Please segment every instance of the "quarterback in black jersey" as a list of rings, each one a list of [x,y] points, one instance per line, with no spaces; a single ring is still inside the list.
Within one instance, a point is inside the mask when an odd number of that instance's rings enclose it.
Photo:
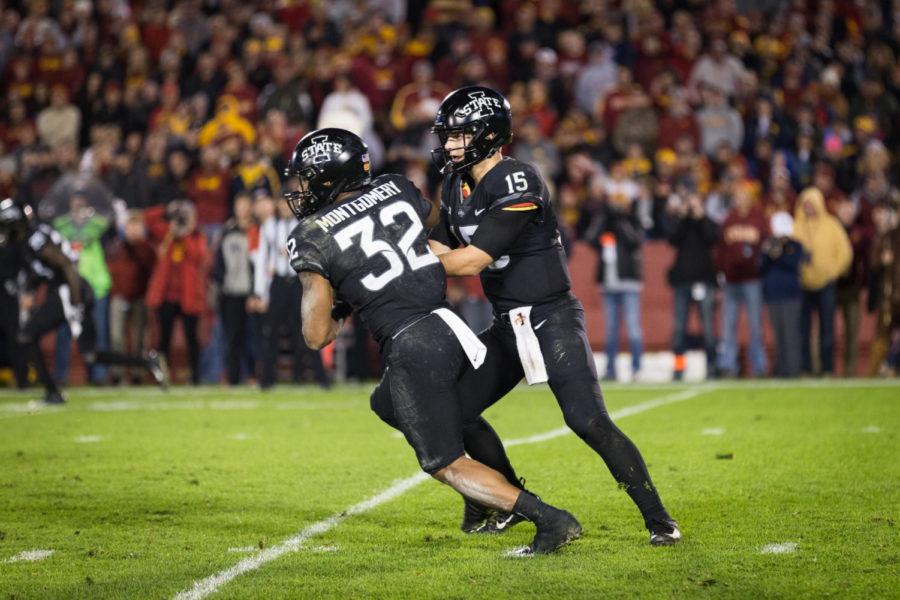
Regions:
[[[49,404],[59,404],[65,401],[40,352],[38,342],[43,335],[67,323],[83,357],[88,364],[98,363],[146,368],[160,385],[165,385],[165,376],[158,355],[152,352],[145,356],[132,356],[110,351],[96,351],[96,331],[92,315],[94,299],[90,286],[78,273],[76,266],[78,257],[63,237],[49,225],[33,222],[27,208],[20,207],[11,199],[5,199],[0,204],[0,244],[16,246],[17,268],[22,271],[28,285],[47,283],[46,301],[32,311],[19,332],[18,343],[22,345],[33,362],[45,390],[44,400]]]
[[[360,316],[380,345],[387,366],[383,384],[391,389],[390,420],[403,432],[424,471],[474,501],[497,510],[520,515],[535,522],[538,532],[525,554],[551,552],[579,536],[582,529],[574,517],[509,484],[502,474],[464,455],[461,405],[456,382],[466,363],[476,371],[484,359],[484,348],[461,320],[446,307],[444,268],[429,248],[427,231],[438,218],[437,207],[424,199],[413,184],[397,174],[371,178],[367,147],[357,135],[341,129],[327,128],[308,133],[297,143],[286,174],[297,177],[299,189],[285,195],[299,222],[285,244],[290,260],[303,285],[301,308],[303,335],[310,348],[319,349],[335,338],[347,309],[334,305],[335,294]]]
[[[487,348],[487,359],[480,370],[466,369],[459,382],[463,408],[465,450],[474,458],[503,473],[511,483],[517,480],[497,435],[478,415],[506,394],[525,376],[529,383],[548,381],[569,427],[602,458],[620,486],[624,487],[642,514],[653,545],[668,545],[682,537],[677,524],[665,510],[637,447],[612,422],[605,407],[585,329],[583,306],[571,292],[570,278],[546,184],[533,166],[501,155],[500,148],[511,140],[511,115],[507,99],[491,88],[472,86],[453,91],[441,103],[433,129],[443,144],[433,152],[444,176],[440,221],[431,234],[431,244],[449,276],[480,275],[484,291],[496,315],[492,326],[478,336]],[[517,515],[502,516],[498,526],[487,527],[488,532],[506,528],[518,521]],[[387,389],[377,388],[372,400],[374,406],[387,404]],[[467,502],[464,529],[478,516],[478,508]]]

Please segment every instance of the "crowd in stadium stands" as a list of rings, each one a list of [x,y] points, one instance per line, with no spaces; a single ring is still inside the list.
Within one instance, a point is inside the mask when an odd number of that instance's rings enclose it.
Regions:
[[[217,0],[29,0],[5,4],[0,21],[0,194],[32,206],[81,252],[79,268],[99,299],[94,314],[105,342],[116,348],[151,346],[168,353],[176,323],[182,326],[190,381],[275,382],[278,350],[293,346],[295,379],[308,375],[323,386],[330,381],[319,354],[302,348],[297,321],[300,290],[280,247],[294,220],[282,201],[283,169],[297,139],[313,127],[338,126],[359,133],[368,144],[375,169],[404,173],[428,195],[435,195],[440,176],[429,160],[436,141],[428,130],[445,93],[460,85],[486,83],[507,95],[514,115],[515,139],[506,152],[538,166],[552,188],[565,245],[581,239],[596,249],[608,338],[605,351],[617,352],[619,325],[625,326],[635,372],[641,368],[642,250],[648,240],[668,240],[676,254],[668,277],[674,293],[675,378],[683,374],[688,312],[698,309],[710,374],[738,375],[738,324],[741,311],[748,317],[750,374],[856,373],[860,312],[875,312],[877,328],[870,350],[871,373],[896,372],[900,355],[900,280],[897,167],[900,132],[900,1],[848,0],[493,0],[370,0]],[[477,281],[453,283],[449,297],[475,328],[484,327],[491,316]],[[344,333],[350,351],[341,366],[351,378],[372,376],[365,338],[359,326]],[[55,353],[56,372],[65,378],[71,338],[61,329]],[[5,359],[15,361],[13,323],[4,318]],[[93,382],[129,380],[129,373],[93,371]],[[762,335],[764,317],[774,333],[774,356],[767,354]],[[843,320],[843,356],[835,357],[835,322]],[[7,276],[1,313],[18,302]]]

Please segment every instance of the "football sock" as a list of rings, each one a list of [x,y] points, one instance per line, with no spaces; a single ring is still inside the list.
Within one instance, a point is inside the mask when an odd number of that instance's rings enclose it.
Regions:
[[[471,458],[501,473],[508,481],[512,485],[520,489],[524,489],[523,485],[519,480],[506,454],[501,440],[496,432],[482,416],[475,421],[465,425],[463,431],[464,449]]]
[[[128,355],[113,351],[99,350],[94,353],[93,358],[95,362],[107,365],[111,365],[137,367],[143,367],[147,365],[147,358],[135,355]]]
[[[545,512],[552,507],[542,502],[538,497],[524,490],[520,493],[513,508],[513,512],[520,515],[533,522],[537,522],[547,513]]]

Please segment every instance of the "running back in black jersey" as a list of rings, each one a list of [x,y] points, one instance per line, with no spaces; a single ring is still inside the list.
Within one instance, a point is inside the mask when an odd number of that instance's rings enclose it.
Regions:
[[[21,247],[20,255],[28,272],[29,277],[38,281],[44,281],[52,285],[61,285],[66,283],[65,275],[60,268],[47,264],[39,255],[46,245],[56,246],[59,252],[74,264],[78,262],[78,255],[71,247],[67,240],[52,227],[43,223],[36,226]]]
[[[533,166],[508,157],[496,164],[475,187],[466,173],[452,173],[444,177],[442,190],[441,221],[432,231],[431,238],[452,248],[471,243],[482,220],[493,211],[528,211],[534,215],[513,243],[499,256],[491,255],[496,260],[480,273],[483,290],[497,312],[503,313],[520,306],[548,303],[569,294],[571,284],[556,218],[546,185]]]
[[[314,271],[329,280],[338,297],[352,306],[380,344],[411,322],[445,305],[445,270],[428,246],[424,223],[432,207],[413,184],[402,176],[389,174],[378,177],[346,199],[327,205],[312,215],[301,220],[287,240],[287,248],[294,271]]]

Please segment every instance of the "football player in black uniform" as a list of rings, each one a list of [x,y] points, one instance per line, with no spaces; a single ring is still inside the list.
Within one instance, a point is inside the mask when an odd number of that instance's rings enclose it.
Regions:
[[[335,294],[357,313],[379,342],[387,367],[385,380],[392,393],[391,416],[414,449],[421,468],[435,478],[483,505],[523,516],[534,521],[538,529],[532,544],[520,552],[526,554],[551,552],[581,535],[580,525],[568,512],[549,506],[531,494],[510,485],[501,474],[463,455],[461,404],[456,385],[465,362],[477,370],[483,360],[483,346],[459,318],[448,309],[445,297],[446,279],[441,263],[429,248],[427,230],[437,219],[438,208],[422,197],[415,185],[399,175],[384,175],[371,180],[367,147],[357,135],[341,129],[327,128],[308,133],[297,144],[286,174],[299,178],[298,191],[286,193],[287,202],[300,221],[287,240],[286,250],[303,286],[301,306],[303,336],[310,348],[319,349],[334,340],[347,309],[334,305]]]
[[[26,280],[32,285],[47,283],[46,301],[32,311],[19,332],[18,340],[34,364],[45,391],[44,401],[49,404],[60,404],[65,401],[57,384],[51,375],[37,345],[43,335],[67,322],[78,344],[82,356],[89,365],[95,363],[146,368],[161,386],[165,386],[165,375],[155,351],[145,356],[131,356],[109,351],[95,350],[96,331],[92,315],[94,299],[90,286],[79,274],[76,267],[77,257],[65,239],[53,228],[43,223],[34,224],[28,209],[20,206],[11,199],[5,199],[0,204],[0,245],[14,245],[17,249],[16,255],[21,264],[17,267],[26,273]]]
[[[612,422],[605,407],[585,329],[583,306],[571,291],[569,273],[547,187],[534,167],[511,158],[504,158],[499,150],[511,140],[511,114],[507,99],[491,88],[472,86],[453,91],[442,101],[433,129],[443,145],[433,151],[444,175],[440,221],[431,234],[432,246],[450,276],[480,275],[483,288],[495,311],[494,325],[478,336],[488,349],[485,363],[480,370],[465,370],[459,383],[463,405],[465,449],[474,458],[503,473],[511,483],[517,480],[496,434],[485,421],[476,416],[508,393],[525,376],[529,383],[548,381],[569,427],[597,453],[640,510],[653,545],[669,545],[682,537],[677,524],[665,510],[639,451],[627,436]],[[518,522],[518,515],[502,515],[488,527],[468,529],[493,532]],[[386,388],[380,386],[372,397],[373,406],[389,405]],[[479,510],[467,501],[464,528],[471,523]]]

